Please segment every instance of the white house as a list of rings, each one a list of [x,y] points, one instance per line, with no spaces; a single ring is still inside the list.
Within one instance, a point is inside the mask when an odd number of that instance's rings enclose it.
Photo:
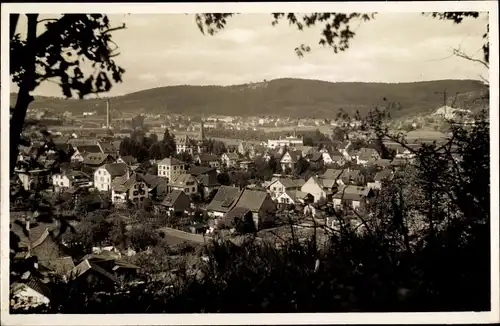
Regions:
[[[186,164],[174,158],[166,158],[158,162],[158,176],[162,177],[167,179],[167,182],[174,180],[179,176],[186,173]]]
[[[69,172],[56,173],[52,176],[52,180],[54,188],[56,192],[86,187],[90,187],[92,184],[91,178],[86,174],[80,171],[73,171]]]
[[[185,192],[188,195],[194,194],[198,193],[198,183],[197,179],[193,176],[185,173],[180,175],[170,183],[169,184],[170,189],[173,190],[177,190]]]
[[[361,148],[357,154],[356,157],[357,164],[361,165],[365,165],[369,163],[368,162],[372,160],[376,160],[380,159],[380,156],[376,150],[372,148]]]
[[[98,168],[94,173],[94,186],[97,190],[102,191],[111,191],[111,185],[113,181],[116,177],[119,177],[129,173],[127,165],[123,163],[110,163],[112,164],[107,164]]]
[[[350,208],[356,210],[364,207],[367,202],[367,198],[372,195],[372,189],[368,187],[360,187],[352,185],[348,185],[343,188],[339,189],[337,193],[333,197],[333,204],[336,209]]]
[[[311,194],[314,198],[314,203],[316,203],[326,199],[327,198],[327,194],[323,187],[322,183],[320,179],[316,177],[310,177],[301,188],[302,193],[307,193]]]
[[[301,186],[295,180],[288,178],[273,178],[270,183],[266,188],[267,192],[271,195],[271,199],[275,200],[281,195],[286,192],[300,190]]]
[[[226,166],[227,167],[233,167],[237,166],[239,161],[240,161],[239,155],[237,153],[231,152],[233,153],[223,153],[221,157],[222,164]]]
[[[148,187],[146,183],[142,177],[136,173],[129,175],[128,174],[121,176],[114,179],[111,186],[112,190],[111,199],[113,204],[124,204],[128,202],[137,203],[143,202],[148,196]]]
[[[381,189],[382,187],[382,181],[387,180],[389,180],[393,175],[393,171],[389,169],[385,169],[375,174],[374,181],[373,183],[368,183],[368,187],[372,189]]]
[[[295,165],[299,159],[299,153],[291,151],[286,151],[281,158],[280,163],[282,167],[282,171],[286,171],[287,168],[293,170],[295,167]]]
[[[299,190],[293,190],[291,191],[287,191],[280,194],[276,199],[276,200],[278,204],[287,205],[291,204],[295,205],[300,204],[304,204],[310,195]]]
[[[267,147],[271,149],[276,149],[276,148],[288,146],[289,147],[299,146],[303,146],[303,137],[288,136],[284,138],[280,137],[279,139],[269,139],[267,143]]]

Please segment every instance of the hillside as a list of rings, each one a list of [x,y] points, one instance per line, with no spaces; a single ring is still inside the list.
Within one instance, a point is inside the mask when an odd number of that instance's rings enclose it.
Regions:
[[[213,114],[246,116],[251,115],[270,115],[299,117],[318,117],[331,118],[342,108],[351,114],[358,110],[362,114],[368,112],[372,107],[385,105],[383,98],[400,103],[392,111],[393,117],[413,115],[420,113],[429,113],[444,105],[442,92],[446,89],[449,95],[449,105],[453,102],[455,93],[468,94],[458,96],[455,105],[459,107],[470,106],[471,98],[475,98],[486,89],[481,82],[473,80],[448,80],[394,84],[350,82],[335,83],[316,80],[294,79],[289,78],[235,86],[168,86],[145,90],[113,98],[111,102],[114,109],[124,112],[136,112],[202,114]],[[104,112],[105,104],[103,100],[91,99],[87,100],[61,99],[45,97],[37,97],[30,107],[35,108],[51,108],[58,111],[68,111],[76,113],[92,110]]]

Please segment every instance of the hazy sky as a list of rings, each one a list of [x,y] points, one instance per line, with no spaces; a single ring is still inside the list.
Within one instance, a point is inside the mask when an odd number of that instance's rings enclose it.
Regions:
[[[444,79],[479,79],[479,73],[487,77],[487,71],[479,64],[451,56],[452,48],[460,46],[465,52],[481,57],[482,35],[485,31],[486,17],[475,20],[465,20],[459,25],[423,16],[418,13],[380,13],[375,20],[350,27],[357,33],[348,52],[336,54],[329,48],[319,46],[321,27],[313,28],[300,32],[283,20],[276,27],[271,26],[272,18],[271,14],[244,14],[229,19],[227,29],[215,36],[205,36],[198,30],[193,15],[175,14],[140,15],[109,15],[114,24],[126,23],[127,29],[113,33],[113,40],[119,45],[121,54],[115,61],[127,70],[123,83],[115,86],[108,95],[119,95],[153,87],[184,84],[203,85],[227,85],[289,77],[316,79],[337,82],[345,81],[386,82],[405,82]],[[62,95],[55,84],[45,83],[35,93],[42,95]],[[310,45],[313,51],[299,59],[293,49],[303,43]]]

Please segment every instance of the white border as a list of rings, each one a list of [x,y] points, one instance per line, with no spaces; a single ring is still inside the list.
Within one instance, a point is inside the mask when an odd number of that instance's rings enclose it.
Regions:
[[[428,2],[395,2],[291,3],[181,3],[160,4],[116,3],[111,4],[93,3],[59,3],[55,4],[41,3],[10,3],[1,5],[1,47],[2,51],[1,70],[2,77],[1,120],[1,146],[3,154],[1,161],[1,221],[1,276],[1,325],[134,325],[144,324],[151,325],[170,324],[174,325],[189,324],[195,325],[218,324],[335,324],[342,323],[377,324],[464,323],[500,322],[499,307],[499,217],[498,210],[499,186],[498,163],[500,159],[498,153],[499,118],[498,93],[498,3],[494,1],[430,1]],[[177,13],[222,12],[257,13],[276,12],[309,12],[334,11],[356,12],[361,9],[365,12],[486,11],[490,12],[490,82],[491,160],[494,164],[491,169],[491,235],[492,311],[483,313],[386,313],[290,314],[193,314],[155,315],[151,314],[131,315],[9,315],[8,245],[9,225],[8,219],[9,205],[9,178],[8,174],[9,140],[8,130],[10,77],[9,73],[8,16],[10,12],[25,13],[31,12],[44,13],[79,13],[83,12],[120,13]]]

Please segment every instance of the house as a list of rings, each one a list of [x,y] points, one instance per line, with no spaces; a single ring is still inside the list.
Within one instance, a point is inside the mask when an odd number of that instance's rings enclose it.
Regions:
[[[247,171],[255,166],[255,162],[254,161],[250,161],[247,160],[239,162],[239,168],[243,170]]]
[[[351,141],[344,141],[337,146],[338,151],[348,160],[352,159],[350,157],[349,150],[352,145]]]
[[[120,177],[128,173],[129,171],[126,164],[122,163],[110,163],[100,167],[94,172],[94,186],[97,190],[102,191],[111,191],[111,185],[113,181],[116,177]]]
[[[302,157],[306,157],[314,152],[314,148],[311,146],[298,146],[297,149],[301,151],[301,155]]]
[[[297,205],[301,204],[303,205],[307,203],[312,202],[314,201],[314,197],[311,194],[305,193],[299,190],[290,190],[292,191],[287,191],[280,194],[276,199],[278,205]]]
[[[370,163],[375,166],[376,166],[378,170],[382,170],[388,168],[390,168],[391,164],[391,160],[387,159],[376,159],[378,160],[374,160]]]
[[[102,153],[86,153],[82,162],[85,165],[91,168],[97,168],[105,164],[113,163],[115,162],[114,158],[110,154]]]
[[[256,153],[255,149],[255,145],[251,143],[247,142],[240,142],[238,146],[237,150],[240,155],[244,157],[251,157],[255,156]]]
[[[92,288],[97,289],[101,291],[106,290],[113,290],[115,285],[118,281],[116,276],[107,271],[94,262],[89,261],[88,259],[84,259],[84,260],[72,269],[68,274],[68,280],[72,283],[79,283],[84,285],[88,288]]]
[[[302,185],[299,184],[296,180],[289,178],[273,178],[270,183],[266,188],[267,192],[271,195],[271,199],[275,200],[282,194],[286,192],[300,190]]]
[[[115,161],[118,163],[124,163],[130,166],[136,164],[137,164],[137,159],[132,156],[128,155],[130,156],[121,156]]]
[[[70,190],[74,190],[83,188],[87,188],[92,186],[92,178],[88,175],[80,171],[69,171],[67,172],[57,173],[52,176],[52,182],[54,187],[54,191],[59,192]]]
[[[280,160],[281,167],[284,172],[290,169],[293,171],[295,169],[295,165],[300,158],[299,153],[294,151],[289,151],[288,149],[283,155]]]
[[[241,161],[239,155],[236,153],[233,152],[229,153],[223,153],[221,157],[222,164],[227,167],[231,168],[232,167],[236,167],[240,161]]]
[[[377,172],[374,178],[374,182],[373,183],[369,183],[368,186],[369,187],[373,189],[377,189],[378,190],[382,188],[382,182],[386,180],[390,180],[391,179],[393,175],[393,171],[390,169],[384,169],[383,171]]]
[[[361,148],[358,152],[356,156],[356,158],[357,164],[362,165],[367,165],[369,161],[373,160],[377,160],[380,159],[380,156],[376,150],[372,148]]]
[[[119,150],[119,146],[117,147],[115,147],[111,141],[99,141],[97,144],[100,148],[103,153],[109,154],[113,156],[115,158]]]
[[[311,176],[301,188],[302,193],[307,193],[312,195],[314,199],[313,200],[314,203],[323,203],[328,201],[336,187],[334,180],[324,179],[317,176]]]
[[[172,180],[176,179],[180,175],[186,173],[186,163],[180,161],[175,158],[165,158],[158,163],[158,176],[162,177],[167,179],[168,184]]]
[[[75,267],[73,259],[71,256],[66,256],[66,257],[51,259],[39,261],[39,266],[45,268],[50,271],[55,275],[58,276],[64,280],[69,272]]]
[[[176,190],[182,191],[186,193],[188,196],[193,194],[197,194],[198,192],[198,183],[197,179],[193,176],[189,174],[181,174],[168,185],[171,191]]]
[[[323,153],[312,151],[314,152],[310,152],[307,156],[306,159],[310,164],[311,168],[315,169],[319,169],[322,168],[324,162],[323,161]]]
[[[273,158],[279,161],[281,158],[281,154],[276,150],[269,150],[264,153],[262,157],[265,160],[263,161],[269,162],[271,158]]]
[[[253,221],[256,229],[258,230],[264,228],[273,224],[276,210],[276,206],[272,200],[269,194],[263,191],[244,189],[236,200],[232,208],[245,209],[251,212]]]
[[[71,161],[83,162],[84,160],[85,154],[90,153],[96,154],[98,153],[102,153],[102,152],[99,146],[95,145],[82,145],[80,146],[74,147],[75,151],[71,157]]]
[[[201,187],[203,198],[208,198],[212,192],[217,190],[221,186],[217,179],[217,173],[216,169],[208,167],[200,166],[192,166],[187,173],[195,177],[198,182],[199,190]]]
[[[333,204],[336,209],[348,210],[347,209],[361,210],[365,208],[369,198],[373,195],[372,189],[368,187],[361,187],[349,185],[338,190],[338,191],[333,197]]]
[[[337,185],[350,185],[348,184],[359,185],[364,184],[365,180],[363,175],[360,170],[348,168],[346,169],[327,169],[322,176],[323,180],[324,179],[336,180]]]
[[[321,153],[323,154],[323,161],[325,165],[335,164],[341,166],[343,166],[346,162],[346,160],[344,156],[341,152],[337,151],[335,151],[327,152],[329,151]]]
[[[36,256],[39,263],[48,260],[58,259],[68,256],[67,248],[56,239],[58,229],[56,223],[48,223],[28,222],[24,228],[13,222],[11,226],[11,231],[16,234],[19,239],[19,244],[18,244],[22,251],[31,256]]]
[[[162,199],[167,195],[168,191],[168,184],[167,180],[156,175],[148,174],[143,174],[142,177],[146,183],[148,187],[148,198],[151,198],[153,200],[158,200]]]
[[[147,198],[149,194],[148,187],[142,176],[136,173],[126,173],[125,175],[114,178],[111,185],[111,200],[113,204],[125,204],[129,202],[136,204],[142,202]]]
[[[29,169],[31,170],[23,169],[15,169],[14,171],[17,175],[23,186],[24,190],[33,190],[42,189],[46,186],[50,184],[50,169],[46,169],[42,168],[43,169]]]
[[[236,187],[224,186],[220,186],[220,187],[212,200],[206,208],[208,215],[212,217],[220,217],[227,213],[233,205],[235,201],[236,201],[240,194],[240,189]]]
[[[14,282],[11,286],[11,290],[12,296],[13,301],[10,308],[33,308],[42,305],[48,305],[52,297],[50,287],[45,284],[40,280],[34,276],[30,275],[26,281],[18,281]]]
[[[181,136],[175,138],[176,148],[176,153],[179,154],[183,152],[186,152],[192,155],[196,152],[200,152],[200,149],[195,140],[192,139],[185,135],[181,135]]]
[[[203,153],[198,155],[197,155],[195,159],[195,162],[202,166],[208,166],[214,168],[220,168],[220,161],[218,156],[211,154]]]
[[[189,197],[184,191],[178,190],[172,190],[165,198],[162,202],[161,205],[165,207],[167,211],[174,213],[183,213],[189,210],[191,202]]]

